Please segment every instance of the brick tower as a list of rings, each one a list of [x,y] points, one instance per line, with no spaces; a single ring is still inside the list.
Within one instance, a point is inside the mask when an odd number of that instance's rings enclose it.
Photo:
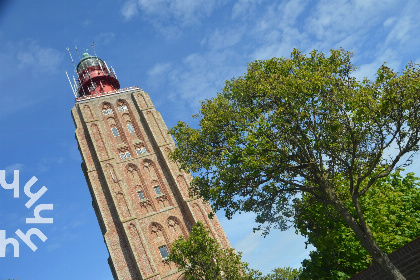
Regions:
[[[78,80],[73,89],[76,96],[75,106],[71,109],[76,129],[76,136],[83,161],[82,166],[92,198],[92,202],[110,257],[108,261],[115,279],[178,279],[180,274],[174,264],[166,260],[171,244],[180,234],[186,236],[196,222],[201,221],[210,228],[211,235],[225,247],[230,247],[229,242],[217,218],[208,219],[207,215],[211,210],[209,205],[199,199],[188,196],[188,186],[192,176],[180,170],[177,165],[169,160],[168,153],[175,147],[161,116],[155,109],[147,93],[137,87],[133,87],[121,89],[114,71],[103,60],[85,53],[76,68]]]

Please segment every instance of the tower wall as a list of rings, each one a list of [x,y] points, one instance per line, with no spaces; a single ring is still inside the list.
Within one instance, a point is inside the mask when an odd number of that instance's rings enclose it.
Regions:
[[[225,247],[231,247],[217,218],[208,219],[207,215],[212,209],[200,199],[188,195],[188,187],[192,179],[191,175],[180,170],[176,163],[169,160],[168,155],[175,145],[160,114],[154,107],[147,93],[136,87],[127,89],[119,90],[114,94],[78,100],[72,110],[72,114],[76,128],[76,136],[83,161],[82,166],[92,197],[94,207],[110,256],[109,263],[115,279],[176,279],[180,276],[175,265],[162,258],[159,248],[165,245],[170,252],[170,244],[180,235],[186,236],[196,222],[201,221],[210,228],[211,235]]]

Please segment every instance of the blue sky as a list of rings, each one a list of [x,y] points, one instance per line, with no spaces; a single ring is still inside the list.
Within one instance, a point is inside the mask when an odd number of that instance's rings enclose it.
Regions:
[[[359,67],[355,77],[374,77],[377,68],[385,61],[391,67],[399,71],[410,61],[420,63],[420,23],[418,19],[420,1],[376,1],[364,0],[286,1],[242,0],[230,1],[208,0],[170,0],[38,1],[7,0],[0,3],[0,170],[20,170],[20,198],[13,198],[12,191],[0,188],[0,230],[6,230],[7,237],[15,237],[16,229],[29,230],[24,219],[34,214],[23,205],[28,201],[23,192],[23,185],[34,175],[39,179],[33,186],[33,192],[45,185],[49,190],[40,198],[39,203],[52,203],[55,210],[43,212],[54,219],[54,223],[39,227],[48,238],[44,243],[32,237],[39,250],[33,252],[21,241],[20,258],[13,258],[9,248],[6,258],[0,258],[0,279],[113,279],[107,263],[108,255],[91,204],[91,199],[80,165],[81,161],[74,135],[74,127],[69,110],[74,106],[74,97],[63,70],[73,71],[73,67],[65,47],[70,47],[75,58],[74,44],[81,50],[89,49],[94,40],[97,54],[115,68],[122,87],[138,86],[148,92],[169,128],[180,120],[191,123],[191,115],[199,111],[199,101],[214,96],[223,86],[224,81],[243,74],[248,63],[256,59],[289,56],[294,46],[305,53],[315,49],[325,52],[332,48],[342,48],[354,52],[353,63]],[[295,235],[293,230],[285,232],[273,231],[266,239],[252,233],[253,215],[237,215],[229,221],[217,213],[233,246],[244,253],[244,258],[251,266],[266,273],[276,267],[290,266],[297,267],[308,254],[302,237]],[[416,171],[420,165],[417,155],[409,170]],[[8,181],[12,180],[12,173],[8,172]]]

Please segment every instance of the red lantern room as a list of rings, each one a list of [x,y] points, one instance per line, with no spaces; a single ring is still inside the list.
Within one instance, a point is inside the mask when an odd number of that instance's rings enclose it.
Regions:
[[[105,62],[97,57],[89,55],[88,53],[84,53],[82,58],[78,64],[76,68],[77,73],[80,82],[80,86],[78,92],[79,97],[91,95],[102,94],[111,91],[120,89],[120,85],[115,74],[115,72],[110,70]]]

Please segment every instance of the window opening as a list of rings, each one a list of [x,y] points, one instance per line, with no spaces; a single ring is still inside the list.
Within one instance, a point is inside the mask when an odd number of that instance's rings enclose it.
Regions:
[[[153,187],[157,195],[163,194],[162,193],[160,189],[159,186],[155,186]]]
[[[140,199],[141,200],[145,199],[145,197],[143,193],[143,191],[138,191],[137,193]]]
[[[127,106],[119,106],[118,109],[120,112],[127,111],[128,110]]]
[[[131,133],[135,132],[133,125],[131,123],[127,123],[127,127],[129,132]]]
[[[119,136],[119,133],[117,128],[116,127],[112,127],[111,129],[114,136],[115,137]]]
[[[169,253],[167,249],[166,245],[162,245],[164,246],[159,247],[159,250],[162,257],[162,259],[166,259],[169,255]]]
[[[137,148],[136,151],[137,155],[140,155],[147,152],[146,148],[144,147],[140,148]]]

